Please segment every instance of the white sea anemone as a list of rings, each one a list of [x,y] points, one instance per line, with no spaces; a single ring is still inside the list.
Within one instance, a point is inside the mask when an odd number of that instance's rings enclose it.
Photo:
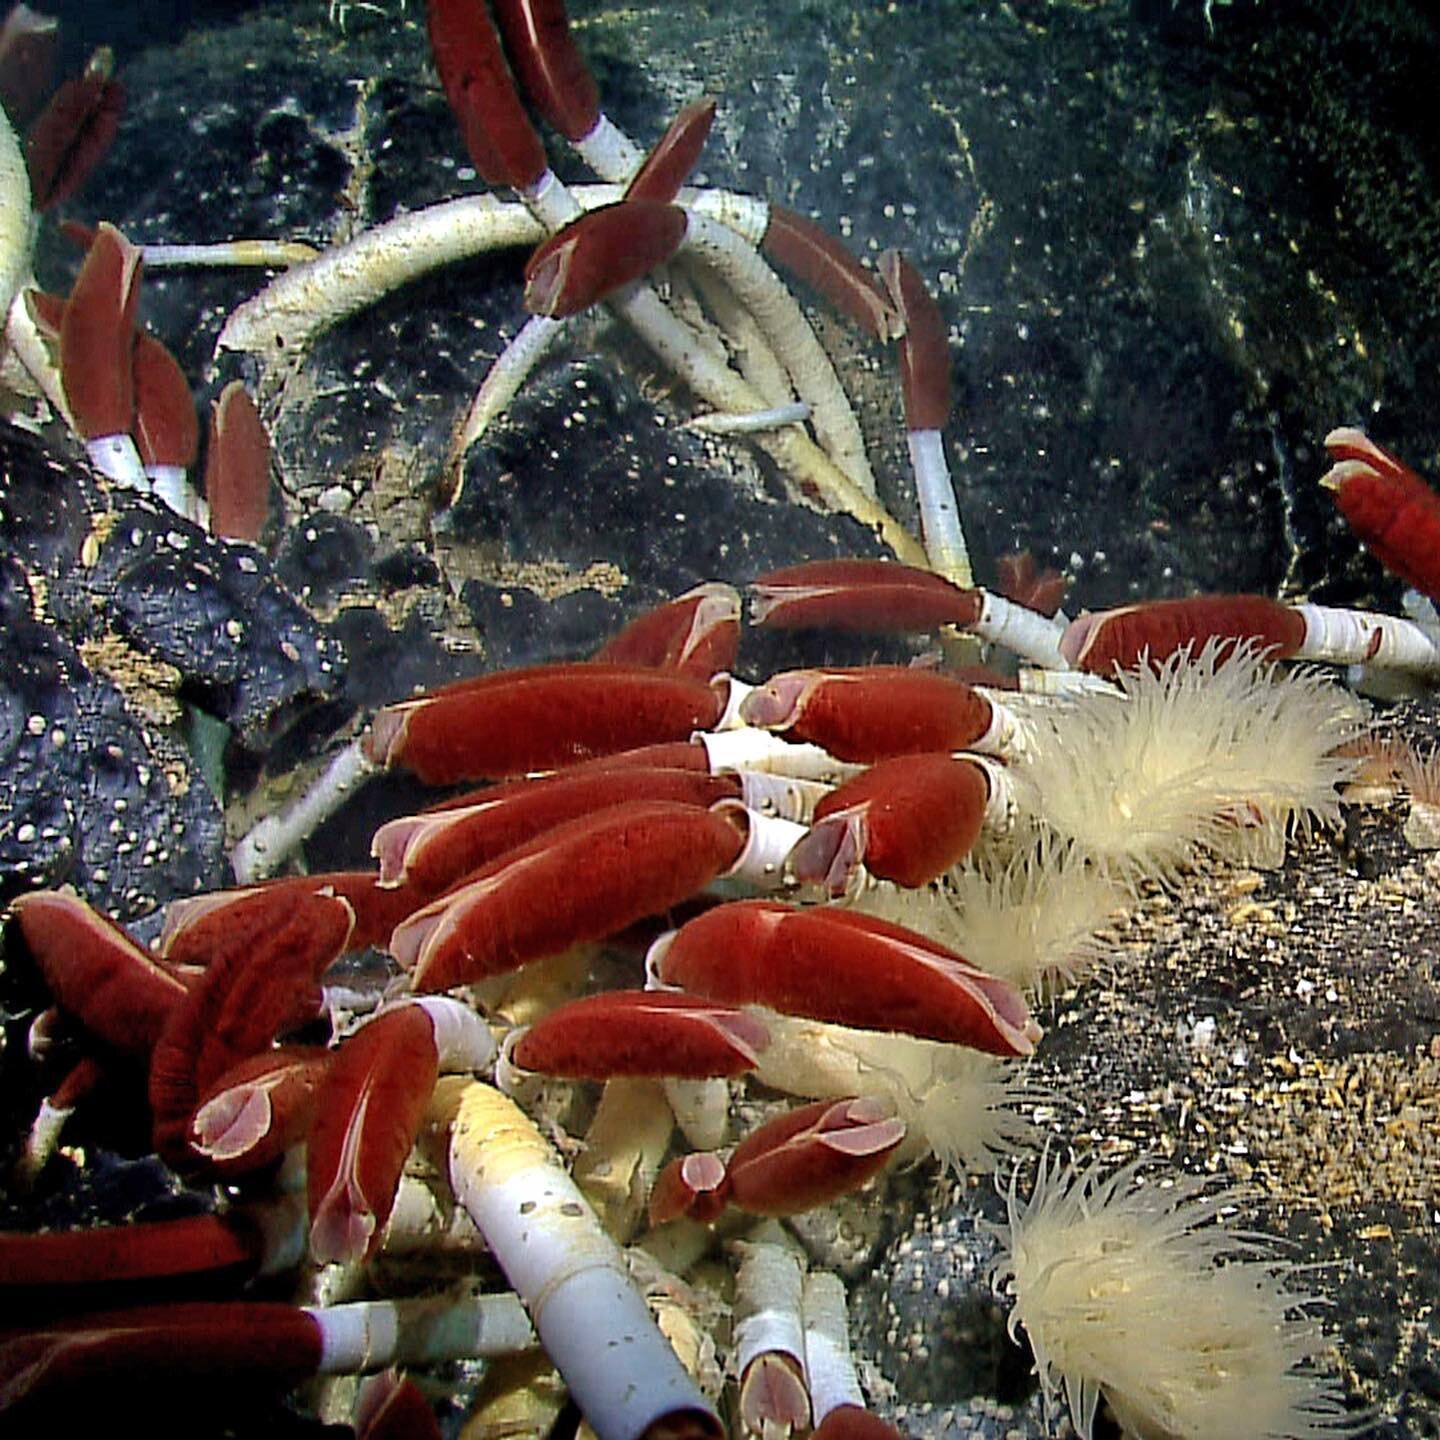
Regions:
[[[1105,1175],[1103,1162],[1077,1172],[1075,1165],[1042,1159],[1029,1202],[1020,1199],[1013,1176],[1008,1193],[1009,1247],[994,1269],[994,1279],[1014,1300],[1009,1330],[1025,1329],[1048,1406],[1057,1405],[1062,1389],[1077,1433],[1089,1440],[1102,1393],[1127,1433],[1148,1440],[1276,1440],[1353,1434],[1362,1422],[1346,1411],[1338,1386],[1315,1367],[1326,1346],[1320,1327],[1307,1315],[1317,1297],[1289,1288],[1297,1267],[1276,1257],[1274,1242],[1249,1232],[1233,1232],[1220,1221],[1237,1197],[1185,1177],[1165,1185],[1142,1175],[1144,1160]]]
[[[1337,786],[1355,770],[1356,760],[1334,752],[1365,728],[1360,704],[1317,670],[1268,665],[1246,648],[1219,658],[1213,641],[1194,657],[1184,651],[1157,669],[1148,665],[1117,675],[1118,693],[1090,692],[1032,718],[1025,757],[1015,769],[1027,785],[1035,823],[1078,846],[1082,853],[1111,875],[1171,878],[1203,848],[1254,864],[1279,864],[1287,834],[1338,820]]]
[[[767,1086],[813,1099],[863,1095],[887,1098],[908,1129],[902,1155],[914,1158],[931,1151],[947,1166],[970,1173],[992,1172],[1001,1161],[1035,1148],[1042,1132],[1022,1114],[1022,1106],[1055,1099],[1026,1083],[1015,1062],[962,1047],[898,1034],[866,1031],[760,1011],[771,1034],[770,1045],[761,1053],[755,1075]]]
[[[1003,863],[986,860],[957,867],[924,891],[879,884],[860,896],[855,907],[914,928],[1033,996],[1055,992],[1084,977],[1112,952],[1096,935],[1134,896],[1128,888],[1090,864],[1071,845],[1055,843],[1043,834],[1037,845],[1014,854]]]

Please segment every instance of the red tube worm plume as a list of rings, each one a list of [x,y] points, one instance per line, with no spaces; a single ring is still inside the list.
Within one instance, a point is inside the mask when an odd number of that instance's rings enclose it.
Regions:
[[[259,1268],[268,1244],[260,1228],[239,1211],[219,1215],[204,1215],[164,1221],[138,1222],[80,1230],[27,1233],[0,1233],[0,1286],[19,1288],[76,1287],[222,1271],[253,1272]]]
[[[841,1404],[829,1411],[812,1432],[812,1440],[905,1440],[905,1433],[892,1423],[855,1404]]]
[[[707,680],[734,667],[740,639],[741,603],[739,593],[731,585],[710,581],[638,616],[601,647],[593,658],[602,662],[651,666]]]
[[[355,910],[350,898],[357,888],[346,883],[353,878],[373,879],[368,872],[339,872],[327,875],[285,877],[265,884],[189,897],[171,902],[160,937],[160,949],[168,964],[205,970],[232,965],[243,966],[276,946],[282,937],[301,954],[310,942],[302,928],[286,933],[286,926],[308,927],[317,955],[336,943],[349,947],[354,933],[345,933],[345,924]]]
[[[259,539],[269,513],[271,441],[254,403],[241,381],[233,381],[225,387],[212,410],[205,476],[205,489],[212,535],[255,542]]]
[[[62,297],[34,289],[28,289],[25,293],[27,302],[38,329],[47,340],[58,345],[67,301]]]
[[[440,785],[472,780],[508,778],[662,741],[688,740],[695,731],[710,729],[722,712],[724,699],[704,681],[645,668],[584,662],[501,672],[443,688],[421,698],[389,706],[377,713],[365,743],[371,759],[389,768],[403,767],[426,784]]]
[[[645,200],[666,203],[673,201],[698,161],[711,130],[716,111],[716,101],[711,97],[703,97],[684,106],[677,114],[627,186],[624,196],[625,200]]]
[[[412,970],[415,990],[433,993],[498,974],[579,943],[604,938],[649,915],[659,914],[693,895],[735,862],[745,842],[741,831],[723,814],[662,801],[633,801],[558,826],[476,872],[466,884],[426,906],[397,927],[388,948],[401,965]]]
[[[561,1005],[521,1033],[511,1049],[510,1057],[520,1068],[559,1077],[602,1080],[618,1076],[695,1079],[736,1076],[753,1069],[770,1039],[764,1023],[739,1007],[664,991],[620,990],[584,997]]]
[[[651,949],[660,981],[733,1004],[760,1004],[788,1014],[864,1029],[896,1032],[968,1046],[997,1055],[1029,1055],[1042,1034],[1018,989],[914,931],[855,912],[828,907],[799,909],[769,900],[728,902],[690,921]]]
[[[747,1436],[760,1437],[774,1433],[805,1434],[811,1430],[810,1408],[799,1359],[779,1350],[759,1353],[747,1366],[741,1376],[739,1402],[743,1431]]]
[[[346,947],[348,952],[381,945],[399,922],[419,905],[413,893],[404,886],[382,888],[373,871],[341,871],[282,877],[256,885],[180,899],[169,904],[159,942],[162,953],[170,964],[204,966],[220,950],[257,944],[291,911],[296,898],[331,893],[348,902],[356,919]]]
[[[741,718],[749,724],[783,733],[787,738],[818,744],[839,760],[868,764],[893,755],[983,747],[995,714],[990,701],[964,683],[939,673],[898,666],[874,666],[781,672],[747,695],[740,708]]]
[[[648,1219],[653,1227],[681,1218],[688,1218],[700,1224],[709,1224],[717,1220],[728,1206],[728,1186],[725,1166],[720,1157],[710,1152],[695,1152],[672,1160],[660,1171],[651,1190],[648,1205]]]
[[[310,1254],[319,1263],[368,1259],[378,1246],[393,1204],[400,1176],[439,1073],[439,1054],[431,1018],[419,1005],[406,1004],[381,1013],[348,1038],[335,1053],[318,1094],[307,1149],[307,1194],[311,1219]]]
[[[906,424],[910,431],[943,430],[950,411],[950,360],[945,326],[938,307],[919,273],[899,251],[887,251],[880,259],[880,274],[904,323],[904,333],[898,342]]]
[[[78,191],[114,142],[124,105],[124,90],[112,77],[115,58],[107,46],[96,50],[81,75],[65,80],[29,127],[25,139],[25,151],[35,209],[46,211]]]
[[[306,1136],[315,1111],[316,1095],[332,1054],[321,1046],[284,1046],[247,1058],[222,1074],[207,1091],[191,1120],[189,1144],[217,1176],[226,1178],[259,1170],[275,1161]]]
[[[494,787],[492,793],[471,794],[475,803],[397,819],[381,826],[372,839],[372,854],[380,861],[382,884],[404,884],[425,903],[481,867],[560,824],[577,820],[598,810],[630,800],[664,800],[705,809],[723,799],[739,799],[741,788],[737,777],[676,769],[619,767],[574,774],[568,772]],[[421,906],[418,902],[396,917],[391,929]]]
[[[1343,427],[1330,432],[1324,441],[1334,463],[1320,482],[1331,490],[1350,528],[1387,570],[1434,600],[1440,602],[1440,497],[1424,480],[1395,456],[1355,428]]]
[[[58,40],[58,23],[53,17],[41,14],[22,3],[12,6],[0,27],[0,101],[16,128],[24,126],[37,113],[52,76]]]
[[[567,767],[566,774],[590,773],[614,769],[675,769],[710,774],[710,762],[704,745],[697,741],[684,740],[651,744],[596,757]],[[478,799],[478,792],[472,792],[470,800]]]
[[[812,287],[862,331],[883,342],[903,334],[904,325],[873,276],[863,268],[850,251],[815,222],[774,201],[769,206],[769,221],[760,247],[768,257]]]
[[[276,1037],[317,1017],[323,1004],[319,978],[346,947],[354,916],[347,902],[332,895],[296,896],[268,933],[254,941],[214,952],[201,978],[169,1018],[152,1054],[149,1087],[156,1150],[172,1165],[193,1167],[198,1158],[189,1143],[192,1117],[200,1099],[233,1065],[269,1049]]]
[[[199,426],[190,387],[177,361],[163,344],[145,332],[136,333],[132,355],[135,411],[132,432],[145,467],[173,467],[184,472],[194,463],[199,449]]]
[[[886,561],[845,559],[809,562],[768,573],[751,583],[753,623],[778,628],[826,627],[863,633],[922,632],[948,625],[968,628],[980,618],[983,601],[981,591],[959,587],[931,571]]]
[[[600,116],[599,89],[571,36],[564,0],[492,0],[492,7],[511,64],[527,96],[546,121],[572,142],[580,141],[592,131]]]
[[[759,1127],[736,1147],[726,1168],[729,1202],[750,1213],[774,1217],[792,1216],[828,1203],[861,1187],[881,1171],[903,1139],[907,1129],[884,1102],[870,1097],[834,1101],[824,1100],[796,1108]]]
[[[1004,597],[1048,617],[1053,617],[1059,609],[1070,583],[1068,577],[1050,568],[1041,569],[1028,549],[1000,557],[996,563],[997,575],[997,588]]]
[[[1229,594],[1147,602],[1103,612],[1086,613],[1071,623],[1061,641],[1061,652],[1072,665],[1087,672],[1109,676],[1117,669],[1130,669],[1147,662],[1158,667],[1185,650],[1197,655],[1208,642],[1216,642],[1215,663],[1220,663],[1246,642],[1273,658],[1284,658],[1295,653],[1304,642],[1306,627],[1303,616],[1293,608],[1261,595]]]
[[[878,762],[825,796],[818,804],[810,830],[791,852],[788,863],[801,884],[823,884],[832,896],[844,895],[861,864],[873,876],[915,889],[937,878],[969,854],[979,837],[990,798],[991,780],[984,766],[973,759],[943,752],[897,757]]]
[[[433,1410],[416,1383],[393,1368],[367,1379],[361,1386],[354,1410],[354,1420],[357,1440],[440,1440],[441,1432]]]
[[[324,1357],[323,1335],[318,1321],[303,1310],[283,1304],[233,1302],[229,1303],[183,1303],[93,1314],[0,1334],[0,1421],[8,1427],[96,1419],[101,1412],[113,1417],[114,1407],[164,1395],[170,1404],[215,1404],[219,1394],[242,1395],[260,1386],[278,1395],[317,1371]]]
[[[80,433],[87,440],[129,432],[134,409],[132,357],[141,270],[141,252],[110,224],[102,222],[68,299],[61,324],[60,361],[66,397]]]
[[[106,1044],[131,1055],[148,1056],[174,1010],[186,999],[185,985],[161,967],[119,927],[93,911],[73,891],[36,892],[16,898],[11,907],[28,946],[57,1002]]]
[[[530,313],[558,319],[574,315],[624,286],[639,280],[673,257],[686,236],[686,213],[678,206],[643,200],[626,200],[587,212],[555,233],[535,250],[526,264],[524,302]]]
[[[427,22],[432,51],[442,85],[472,161],[487,184],[527,189],[539,181],[548,168],[545,152],[517,94],[491,16],[483,0],[427,0]]]

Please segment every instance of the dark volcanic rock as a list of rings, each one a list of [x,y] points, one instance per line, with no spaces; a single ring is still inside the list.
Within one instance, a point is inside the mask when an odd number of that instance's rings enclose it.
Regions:
[[[214,540],[145,497],[110,494],[83,464],[63,463],[23,430],[0,427],[0,552],[4,579],[3,752],[0,763],[6,802],[0,841],[6,890],[70,881],[101,906],[132,917],[167,897],[224,883],[223,826],[218,804],[181,740],[184,701],[229,726],[243,744],[263,741],[300,699],[318,700],[338,688],[344,674],[343,649],[275,582],[267,559],[252,548]]]

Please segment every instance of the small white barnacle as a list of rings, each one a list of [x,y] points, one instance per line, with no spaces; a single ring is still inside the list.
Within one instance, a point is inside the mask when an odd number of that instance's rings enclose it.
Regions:
[[[1277,1255],[1277,1241],[1223,1223],[1238,1196],[1184,1176],[1166,1184],[1145,1173],[1145,1159],[1109,1172],[1103,1161],[1084,1168],[1042,1158],[1029,1200],[1021,1199],[1014,1174],[1007,1191],[1009,1243],[992,1270],[992,1281],[1013,1299],[1010,1332],[1026,1331],[1047,1405],[1058,1405],[1062,1391],[1078,1435],[1090,1440],[1102,1394],[1127,1433],[1145,1440],[1297,1440],[1352,1435],[1372,1418],[1347,1412],[1339,1385],[1319,1364],[1328,1342],[1311,1314],[1320,1297],[1293,1287],[1297,1266]]]

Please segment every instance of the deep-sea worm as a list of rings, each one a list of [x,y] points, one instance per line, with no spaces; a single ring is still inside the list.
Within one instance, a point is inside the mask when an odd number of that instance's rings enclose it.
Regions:
[[[722,812],[666,801],[630,801],[552,828],[483,867],[453,892],[430,903],[398,926],[388,945],[391,953],[411,974],[417,990],[439,991],[505,972],[578,943],[603,938],[645,916],[661,912],[687,898],[737,862],[746,842],[746,828]]]
[[[818,802],[809,831],[790,854],[789,867],[799,882],[820,885],[834,898],[845,893],[866,874],[910,888],[926,885],[960,862],[973,849],[986,825],[997,834],[1010,829],[1015,803],[1006,768],[983,756],[956,755],[944,751],[898,756],[876,762],[862,774],[843,783]]]
[[[933,671],[896,665],[785,671],[774,675],[744,698],[739,711],[744,722],[819,746],[840,760],[869,764],[894,755],[967,749],[990,753],[1002,751],[1015,731],[1015,720],[1004,706],[961,681]]]
[[[1387,570],[1414,586],[1433,601],[1440,600],[1440,497],[1423,479],[1391,453],[1358,430],[1346,426],[1329,432],[1324,441],[1334,463],[1320,482],[1331,490],[1350,528]]]
[[[376,715],[366,745],[373,760],[388,767],[402,767],[430,785],[516,776],[654,742],[688,739],[693,732],[710,728],[722,712],[724,697],[703,680],[642,667],[595,663],[549,665],[483,676],[442,688],[420,698],[386,707]]]
[[[916,932],[865,915],[832,908],[800,909],[770,900],[729,902],[694,919],[652,946],[651,963],[660,980],[712,998],[740,1004],[761,1004],[785,1013],[854,1027],[897,1032],[969,1046],[1000,1055],[1029,1055],[1041,1034],[1017,990]]]
[[[905,1125],[884,1102],[870,1096],[801,1105],[756,1128],[738,1144],[726,1165],[726,1195],[730,1203],[750,1213],[779,1217],[814,1209],[862,1187],[884,1168],[907,1133]]]
[[[769,1032],[761,1019],[739,1007],[668,991],[610,990],[564,1003],[518,1034],[508,1054],[518,1067],[555,1076],[604,1080],[618,1075],[698,1079],[719,1076],[731,1077],[751,1071],[769,1042]]]

